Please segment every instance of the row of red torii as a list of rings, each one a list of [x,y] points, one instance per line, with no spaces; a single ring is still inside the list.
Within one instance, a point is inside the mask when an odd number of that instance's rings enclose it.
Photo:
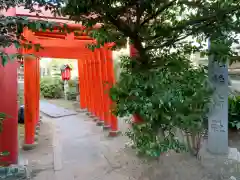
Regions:
[[[40,57],[59,58],[64,59],[77,59],[78,61],[79,84],[80,94],[80,108],[88,111],[89,113],[98,124],[102,124],[104,128],[109,129],[109,135],[114,136],[118,135],[118,123],[117,118],[111,112],[111,108],[113,104],[107,92],[115,82],[113,63],[113,55],[111,49],[112,44],[107,44],[103,47],[92,51],[85,47],[90,43],[96,43],[96,41],[85,34],[76,37],[73,32],[69,34],[57,31],[33,32],[25,28],[23,34],[27,40],[40,45],[45,48],[39,50],[39,51],[23,49],[20,52],[26,55],[24,59],[24,101],[25,107],[24,111],[25,117],[25,133],[24,146],[27,148],[33,147],[35,143],[36,128],[39,124],[39,110],[40,88],[40,70],[39,72],[40,64]],[[3,157],[2,161],[12,164],[16,163],[18,159],[18,141],[16,137],[16,133],[10,135],[6,131],[13,132],[13,124],[15,129],[16,122],[7,123],[4,124],[4,130],[0,137],[0,151],[7,151],[10,153],[8,157]],[[72,30],[82,28],[80,25],[69,24],[68,27],[72,29]],[[131,56],[135,55],[136,51],[133,46],[130,46],[130,54]],[[34,54],[34,56],[27,56],[27,54]]]

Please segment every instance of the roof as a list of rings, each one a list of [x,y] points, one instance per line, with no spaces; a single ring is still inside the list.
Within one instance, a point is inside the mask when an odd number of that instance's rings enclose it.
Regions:
[[[23,16],[28,17],[31,19],[38,20],[53,21],[58,23],[68,24],[70,28],[82,28],[83,26],[81,22],[79,23],[74,22],[76,21],[69,20],[69,19],[66,15],[65,17],[61,16],[54,16],[50,10],[45,10],[44,7],[39,7],[36,5],[33,7],[38,11],[42,12],[40,13],[32,12],[31,13],[29,9],[25,9],[25,7],[23,6],[16,7],[16,16]],[[92,28],[99,28],[102,26],[100,25],[102,24],[98,23]]]

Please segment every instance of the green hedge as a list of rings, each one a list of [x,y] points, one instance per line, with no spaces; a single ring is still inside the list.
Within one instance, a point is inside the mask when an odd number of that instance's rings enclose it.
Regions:
[[[70,80],[68,81],[69,89],[69,93],[68,91],[67,96],[68,100],[76,100],[78,94],[77,90],[78,82],[77,84],[78,79],[74,80]]]
[[[78,94],[74,88],[70,88],[69,91],[68,93],[67,91],[67,96],[68,100],[76,100]]]
[[[57,78],[47,77],[43,77],[41,80],[40,84],[40,88],[41,94],[44,98],[51,98],[49,99],[57,98],[61,98],[63,95],[63,83],[61,79]]]
[[[68,82],[69,88],[76,88],[77,86],[77,80],[69,80]]]
[[[240,129],[240,96],[230,96],[229,99],[229,109],[228,113],[229,121],[229,128]]]
[[[23,90],[19,90],[18,93],[18,101],[20,106],[24,104],[24,94]]]

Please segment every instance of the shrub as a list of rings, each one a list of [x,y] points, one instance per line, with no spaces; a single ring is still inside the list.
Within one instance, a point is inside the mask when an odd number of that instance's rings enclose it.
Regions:
[[[18,93],[18,101],[20,106],[24,104],[24,92],[21,90],[19,90]]]
[[[229,122],[229,128],[233,128],[239,130],[240,128],[240,96],[230,96],[229,99],[229,108],[228,112]]]
[[[76,98],[78,94],[76,91],[76,88],[69,88],[69,92],[67,92],[67,96],[68,100],[76,100]]]
[[[41,79],[40,86],[41,95],[45,98],[51,98],[49,99],[56,98],[61,98],[63,94],[63,86],[61,80],[57,78],[47,77],[45,77]]]
[[[185,132],[189,132],[193,134],[202,133],[204,130],[204,123],[206,114],[208,111],[208,103],[210,102],[212,92],[208,82],[208,78],[204,68],[193,68],[189,60],[188,60],[183,56],[172,53],[172,56],[162,57],[163,62],[167,63],[155,68],[145,68],[139,67],[137,63],[127,57],[122,58],[122,68],[119,80],[110,90],[110,97],[116,103],[113,113],[117,116],[122,117],[137,114],[143,119],[142,123],[135,124],[131,122],[132,128],[127,132],[127,136],[133,141],[134,145],[138,152],[152,156],[158,156],[162,153],[172,149],[178,151],[186,148],[185,146],[176,139],[176,129],[179,129]]]
[[[74,80],[70,79],[68,82],[69,88],[76,88],[78,84],[77,81],[78,80]]]

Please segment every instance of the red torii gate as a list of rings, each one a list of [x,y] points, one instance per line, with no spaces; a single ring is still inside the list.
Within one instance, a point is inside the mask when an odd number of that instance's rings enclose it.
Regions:
[[[76,59],[78,60],[79,75],[80,103],[80,107],[83,109],[88,109],[88,111],[99,119],[105,127],[111,128],[110,135],[113,136],[117,134],[118,127],[117,126],[117,118],[110,113],[111,101],[105,91],[109,89],[111,85],[115,82],[113,68],[112,52],[110,49],[110,44],[106,45],[102,48],[94,50],[93,52],[86,48],[86,45],[90,43],[94,43],[94,40],[87,36],[76,37],[73,33],[68,34],[57,32],[32,32],[26,29],[24,31],[24,35],[30,42],[41,44],[44,48],[39,51],[29,50],[24,50],[24,53],[28,54],[30,53],[35,55],[36,57],[26,57],[24,61],[24,79],[25,87],[24,85],[25,95],[25,144],[34,144],[34,138],[35,126],[39,119],[39,70],[39,60],[37,57],[44,57]],[[68,25],[68,28],[76,28],[75,26]],[[107,81],[108,87],[103,84]],[[82,28],[79,24],[78,29]]]
[[[90,42],[94,42],[95,41],[86,35],[79,37],[74,36],[74,34],[63,34],[55,32],[40,32],[34,33],[25,29],[24,34],[28,40],[31,40],[35,43],[39,43],[45,48],[37,52],[30,50],[24,50],[23,53],[32,53],[36,55],[36,57],[26,57],[24,60],[25,86],[24,84],[25,94],[25,144],[31,145],[34,144],[35,127],[39,119],[39,95],[40,87],[39,80],[40,76],[39,71],[39,57],[69,58],[78,59],[79,78],[80,100],[80,107],[84,109],[87,108],[89,112],[96,116],[103,122],[105,127],[110,128],[110,135],[116,135],[118,129],[117,122],[117,118],[110,113],[111,101],[107,94],[105,92],[109,87],[104,86],[103,83],[107,81],[110,84],[115,83],[113,68],[112,52],[109,48],[109,44],[102,48],[97,49],[93,52],[86,48],[85,45]],[[18,160],[18,133],[17,111],[18,107],[17,100],[17,71],[18,63],[16,62],[10,62],[4,67],[0,66],[0,89],[1,93],[0,100],[0,112],[4,112],[10,116],[3,122],[3,131],[0,135],[0,152],[8,151],[10,156],[2,157],[1,161],[6,162],[9,164],[15,164]],[[26,16],[36,18],[36,17],[21,7],[19,8],[13,8],[6,12],[5,15],[12,16]],[[17,50],[13,46],[5,50],[10,53],[17,53]],[[131,57],[135,55],[135,50],[131,45],[130,53]],[[51,19],[51,13],[47,12],[42,18],[47,18]],[[82,26],[73,24],[69,27],[78,29]],[[64,21],[64,18],[59,18],[55,21]],[[139,122],[138,121],[135,117],[135,122]]]
[[[37,52],[33,49],[29,50],[24,49],[21,52],[25,54],[33,54],[36,56],[26,56],[24,59],[24,81],[25,123],[25,146],[30,146],[34,145],[35,128],[39,120],[39,109],[40,87],[39,57],[61,58],[74,59],[78,59],[79,76],[80,102],[80,106],[82,109],[86,109],[100,121],[106,128],[110,128],[109,135],[113,136],[117,135],[118,129],[118,125],[117,118],[111,114],[110,110],[112,102],[106,92],[111,84],[115,83],[113,68],[112,52],[110,49],[111,45],[107,44],[103,47],[92,52],[85,45],[96,42],[84,33],[82,36],[74,36],[74,33],[67,34],[55,31],[51,32],[32,32],[25,28],[24,33],[25,38],[30,41],[41,44],[44,48]],[[17,118],[17,84],[13,83],[17,81],[17,62],[13,63],[9,63],[6,67],[0,67],[0,80],[3,82],[0,88],[2,94],[0,110],[12,116],[4,122],[3,129],[4,129],[0,136],[0,152],[5,151],[9,151],[9,156],[3,157],[2,161],[12,164],[17,163],[18,157]],[[69,24],[67,28],[78,29],[84,28],[80,25],[72,24]],[[11,10],[9,15],[16,15],[16,8],[15,11]],[[13,53],[17,51],[13,48],[10,48]],[[9,90],[6,86],[12,85]],[[104,86],[106,81],[108,86]],[[10,77],[9,73],[12,73]],[[93,28],[98,28],[97,26]]]

